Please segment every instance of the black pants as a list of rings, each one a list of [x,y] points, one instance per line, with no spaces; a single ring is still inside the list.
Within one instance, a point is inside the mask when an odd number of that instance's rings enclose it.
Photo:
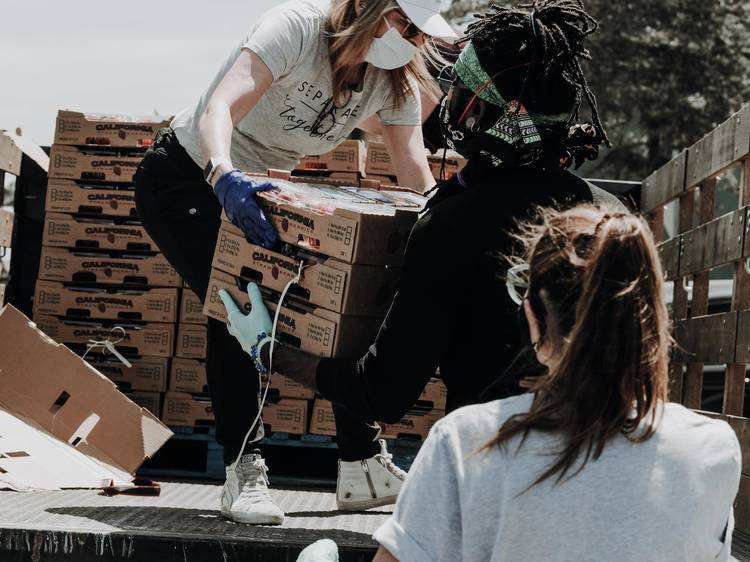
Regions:
[[[210,186],[205,182],[202,172],[178,141],[172,129],[164,129],[157,134],[154,145],[147,151],[135,177],[137,211],[147,231],[172,265],[203,302],[206,297],[214,251],[220,225],[221,207]],[[258,375],[252,361],[222,322],[208,318],[207,376],[216,423],[216,440],[223,445],[225,464],[230,464],[239,452],[248,429],[257,414]],[[343,460],[360,460],[371,456],[379,449],[375,442],[379,429],[334,405],[340,455]]]

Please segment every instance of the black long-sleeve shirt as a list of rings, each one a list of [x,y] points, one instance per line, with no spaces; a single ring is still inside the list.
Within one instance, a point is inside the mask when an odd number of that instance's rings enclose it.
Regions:
[[[622,204],[613,196],[564,171],[551,173],[537,169],[499,169],[484,162],[473,161],[468,164],[461,175],[442,184],[412,231],[407,246],[400,286],[376,339],[366,354],[358,360],[338,358],[321,360],[316,371],[317,386],[324,396],[340,404],[363,419],[390,422],[397,422],[416,401],[425,385],[438,367],[447,386],[449,410],[470,403],[505,370],[523,346],[517,306],[510,300],[503,279],[505,266],[498,256],[509,254],[512,244],[509,232],[517,220],[529,217],[534,206],[572,206],[579,202],[592,202],[622,208]]]

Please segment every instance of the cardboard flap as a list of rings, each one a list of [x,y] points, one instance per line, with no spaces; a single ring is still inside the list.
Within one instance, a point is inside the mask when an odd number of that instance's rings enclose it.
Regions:
[[[0,170],[8,172],[14,175],[19,175],[22,161],[22,157],[24,154],[33,161],[46,172],[49,167],[49,158],[42,148],[29,140],[23,137],[4,131],[0,133]]]
[[[0,403],[12,414],[29,418],[53,435],[102,465],[131,474],[171,436],[171,432],[149,413],[132,402],[119,392],[111,381],[65,347],[50,339],[19,311],[9,305],[0,310],[0,337],[3,347],[0,357]]]

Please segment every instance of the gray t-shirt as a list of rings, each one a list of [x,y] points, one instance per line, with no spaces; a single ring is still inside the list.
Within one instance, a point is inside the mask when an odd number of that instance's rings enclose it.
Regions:
[[[376,113],[384,125],[421,125],[419,96],[411,96],[400,108],[396,108],[389,72],[368,65],[361,91],[354,92],[346,105],[323,113],[326,117],[314,132],[312,126],[332,96],[331,67],[325,26],[329,4],[329,0],[295,0],[276,6],[261,16],[241,43],[235,48],[197,104],[183,111],[174,118],[172,125],[180,142],[199,166],[206,165],[200,147],[198,123],[214,90],[235,62],[242,49],[250,49],[266,64],[273,76],[273,83],[256,105],[232,131],[231,158],[234,165],[246,171],[264,171],[268,168],[292,169],[302,156],[322,154],[331,150],[347,138],[360,122]]]
[[[436,424],[417,456],[399,496],[394,514],[373,536],[399,560],[413,562],[442,561],[592,561],[696,561],[729,560],[733,522],[732,504],[739,487],[741,456],[737,438],[728,424],[698,415],[677,404],[667,404],[657,433],[644,443],[634,443],[621,436],[611,441],[597,461],[590,461],[578,475],[555,486],[554,477],[522,493],[549,466],[561,444],[559,436],[532,431],[519,450],[520,437],[512,439],[505,448],[494,447],[485,452],[474,453],[490,440],[511,415],[528,412],[533,396],[527,395],[459,409]]]

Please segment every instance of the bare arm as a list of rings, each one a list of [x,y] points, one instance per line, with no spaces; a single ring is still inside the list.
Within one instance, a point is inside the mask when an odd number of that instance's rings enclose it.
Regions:
[[[399,560],[394,557],[388,550],[381,546],[380,546],[373,561],[374,562],[399,562]]]
[[[383,135],[386,146],[396,169],[399,185],[412,188],[424,192],[436,184],[430,170],[425,152],[424,142],[420,126],[396,125],[383,126]]]
[[[440,101],[435,95],[420,88],[421,106],[421,119],[423,124],[428,119]],[[359,129],[368,133],[375,134],[383,134],[383,128],[377,114],[374,114],[357,125]]]
[[[257,103],[273,82],[273,76],[268,68],[255,53],[243,48],[239,56],[229,71],[224,77],[212,95],[203,114],[200,119],[199,126],[202,154],[206,160],[212,157],[230,158],[231,139],[233,127],[242,120]],[[214,183],[224,173],[232,169],[231,164],[223,164],[214,176]]]

